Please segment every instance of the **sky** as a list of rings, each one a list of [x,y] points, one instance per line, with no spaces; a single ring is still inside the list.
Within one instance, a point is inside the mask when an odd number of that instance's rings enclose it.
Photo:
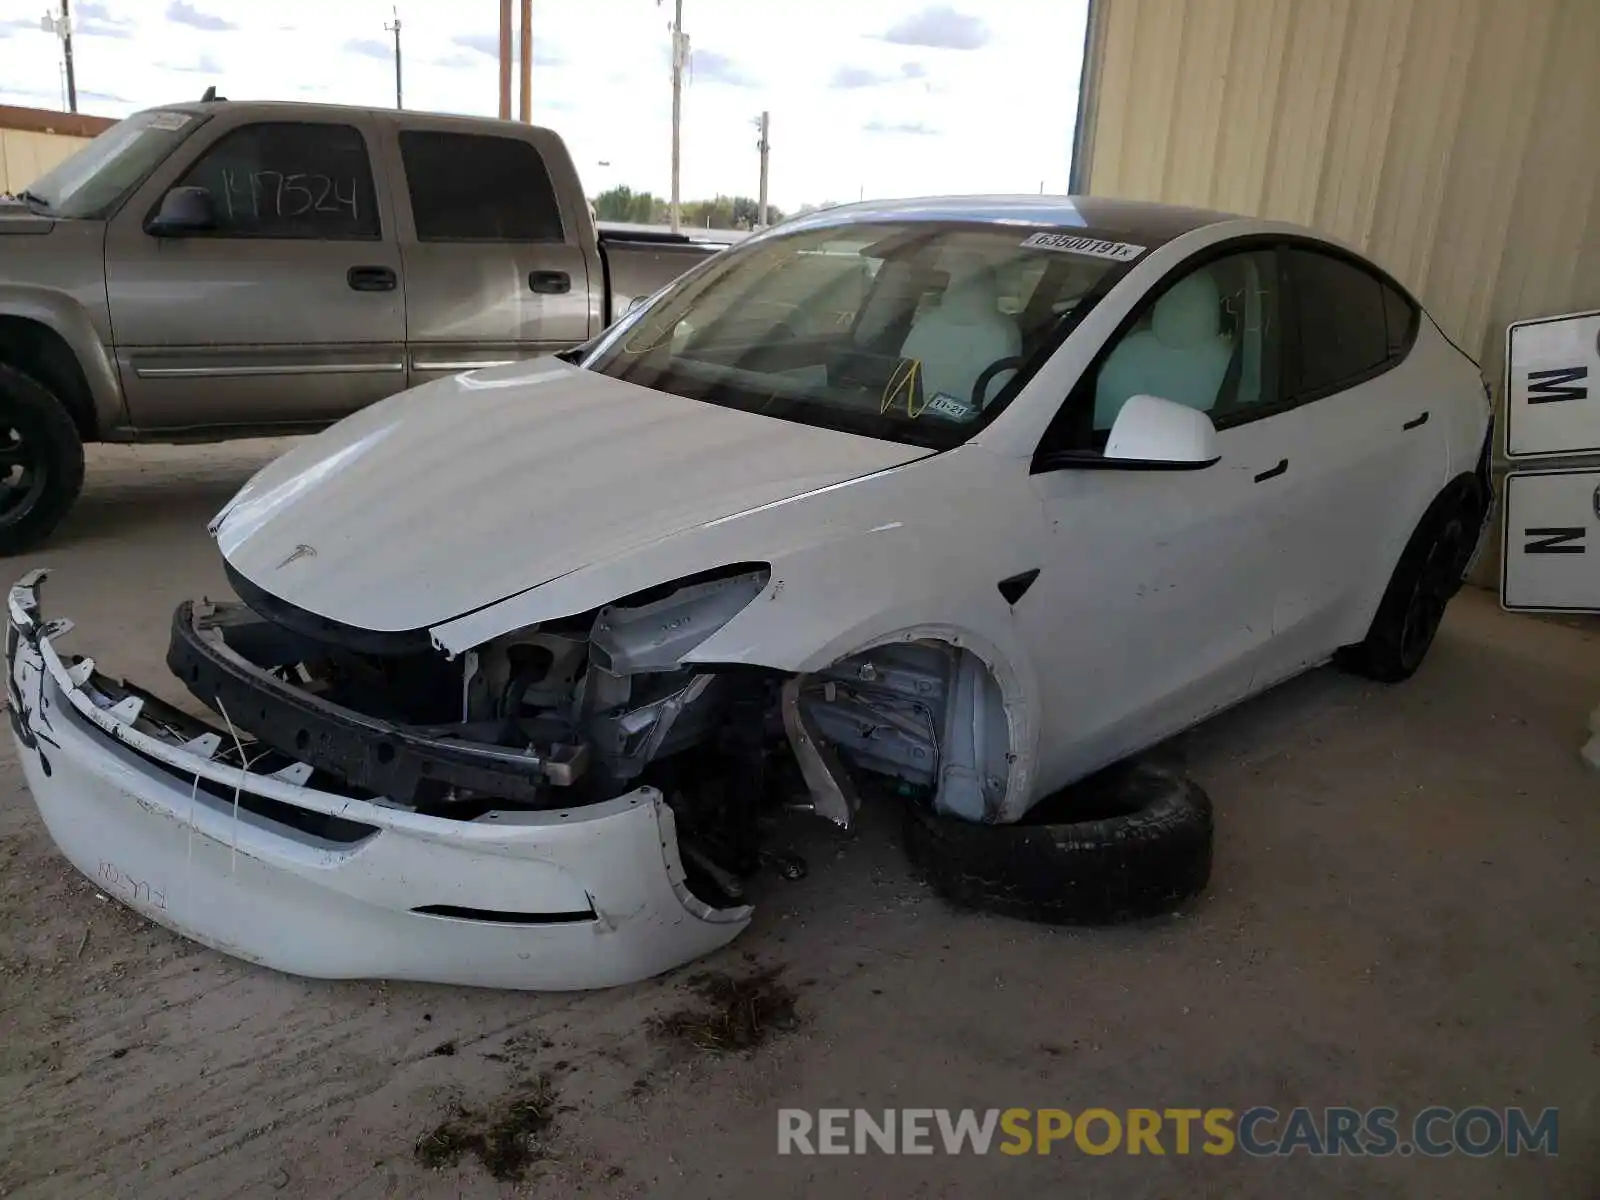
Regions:
[[[757,116],[771,113],[770,198],[790,212],[801,204],[938,193],[1067,191],[1087,0],[813,0],[684,0],[684,25],[693,55],[683,102],[683,199],[758,192]],[[394,103],[392,0],[74,0],[74,52],[80,111],[113,116],[169,101],[197,99],[209,84],[230,99],[272,99],[388,106]],[[533,0],[533,119],[565,137],[591,196],[617,183],[666,195],[670,178],[670,0]],[[493,117],[498,96],[496,0],[400,0],[406,107]],[[60,0],[0,0],[0,104],[63,108],[59,40],[40,29],[40,17]]]

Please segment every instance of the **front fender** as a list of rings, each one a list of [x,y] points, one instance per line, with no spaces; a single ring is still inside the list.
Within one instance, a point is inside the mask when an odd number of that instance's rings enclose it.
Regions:
[[[74,357],[88,385],[94,428],[101,433],[127,426],[127,411],[114,360],[109,347],[102,338],[90,310],[74,296],[61,289],[26,283],[0,282],[0,317],[18,318],[36,323],[60,337]]]

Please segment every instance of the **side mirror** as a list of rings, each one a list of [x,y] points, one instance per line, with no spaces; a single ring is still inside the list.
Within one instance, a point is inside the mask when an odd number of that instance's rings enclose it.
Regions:
[[[1131,469],[1197,469],[1210,466],[1220,459],[1216,429],[1207,413],[1150,394],[1133,395],[1124,403],[1113,424],[1103,458],[1107,469],[1123,465]]]
[[[209,190],[198,187],[175,187],[164,195],[158,210],[145,224],[145,231],[153,236],[170,237],[213,230],[216,226],[215,211]]]

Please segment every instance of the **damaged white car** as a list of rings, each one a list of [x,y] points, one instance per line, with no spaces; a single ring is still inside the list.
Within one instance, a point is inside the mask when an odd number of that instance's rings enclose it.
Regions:
[[[900,794],[928,829],[1001,834],[1048,794],[1332,656],[1379,679],[1403,679],[1421,662],[1487,515],[1489,408],[1480,374],[1397,283],[1356,255],[1290,226],[1122,201],[1027,198],[851,206],[792,221],[711,259],[578,351],[430,383],[354,415],[260,471],[212,523],[238,601],[184,603],[173,617],[168,665],[216,717],[208,726],[68,652],[31,576],[11,591],[8,664],[11,716],[33,796],[60,849],[106,891],[173,929],[228,952],[295,973],[544,988],[602,987],[655,974],[729,942],[751,919],[744,883],[760,858],[758,812],[788,771],[831,820]],[[1205,881],[1211,826],[1206,812],[1204,862],[1155,899],[1168,906]],[[1018,842],[1044,872],[1066,839]]]

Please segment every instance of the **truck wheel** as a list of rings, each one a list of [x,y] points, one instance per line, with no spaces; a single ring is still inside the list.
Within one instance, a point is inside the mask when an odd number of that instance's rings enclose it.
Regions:
[[[52,531],[79,496],[84,478],[84,450],[74,421],[59,400],[35,379],[0,363],[0,555],[15,555],[39,543]]]
[[[1018,824],[980,824],[939,816],[915,801],[907,807],[906,842],[911,862],[939,894],[959,906],[1037,922],[1060,924],[1107,924],[1168,913],[1207,886],[1212,858],[1213,821],[1210,800],[1201,788],[1179,772],[1146,761],[1110,769],[1041,801]]]

